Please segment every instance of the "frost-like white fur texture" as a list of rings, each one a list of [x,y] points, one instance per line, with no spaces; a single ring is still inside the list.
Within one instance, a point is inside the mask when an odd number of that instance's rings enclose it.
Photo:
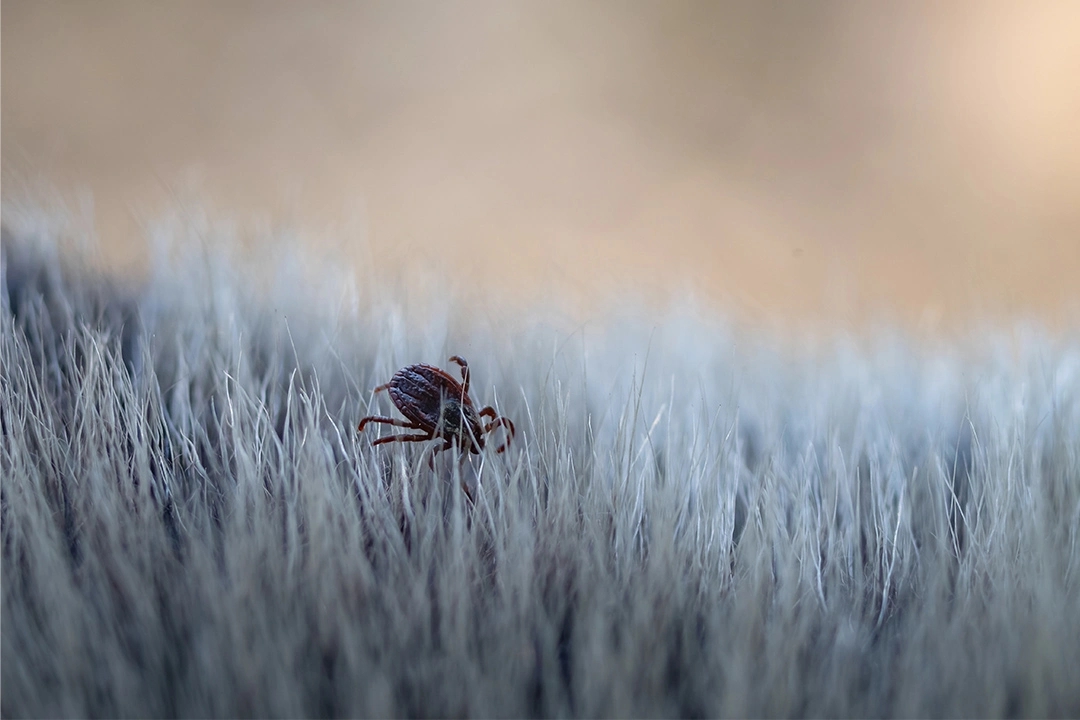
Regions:
[[[1019,329],[931,347],[890,335],[790,349],[688,310],[655,322],[629,313],[565,330],[537,315],[503,322],[452,298],[426,303],[413,286],[351,281],[348,273],[308,272],[300,254],[253,265],[227,243],[197,243],[178,229],[137,288],[93,271],[46,228],[21,227],[4,232],[0,353],[0,519],[3,528],[2,715],[17,716],[1033,716],[1080,715],[1080,337]],[[508,453],[426,464],[420,446],[373,446],[355,425],[370,409],[393,410],[370,390],[406,363],[444,364],[452,353],[471,361],[475,398],[515,420],[519,432]],[[475,506],[462,493],[459,474],[478,488]]]

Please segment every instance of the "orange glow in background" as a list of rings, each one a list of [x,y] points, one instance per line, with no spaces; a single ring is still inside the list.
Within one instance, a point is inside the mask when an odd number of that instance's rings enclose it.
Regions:
[[[1033,315],[1054,323],[1076,317],[1080,255],[1080,6],[1071,0],[1024,2],[881,3],[557,2],[107,2],[5,0],[2,9],[2,140],[4,201],[40,200],[45,188],[92,195],[97,227],[111,262],[135,268],[144,257],[143,225],[172,205],[193,198],[213,214],[304,228],[353,263],[371,262],[404,278],[415,268],[448,268],[495,303],[526,307],[555,295],[586,303],[626,289],[655,301],[690,290],[734,315],[849,324],[885,317],[929,327],[986,316]]]

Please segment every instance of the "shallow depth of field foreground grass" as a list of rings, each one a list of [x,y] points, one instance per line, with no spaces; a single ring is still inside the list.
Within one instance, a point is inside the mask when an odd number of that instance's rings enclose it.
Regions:
[[[20,228],[4,235],[0,354],[0,520],[3,528],[2,711],[3,716],[809,716],[1080,715],[1080,338],[1020,329],[930,348],[889,337],[790,351],[687,310],[658,321],[617,315],[570,330],[526,316],[502,323],[452,298],[427,302],[412,288],[312,270],[294,255],[251,265],[234,252],[211,250],[174,230],[145,285],[130,288],[86,268],[45,229]],[[371,447],[374,431],[358,437],[355,424],[370,408],[390,413],[388,398],[369,394],[402,364],[445,364],[452,353],[472,363],[475,398],[516,420],[518,434],[508,453],[426,467],[420,445]],[[474,507],[461,492],[457,469],[479,489]]]

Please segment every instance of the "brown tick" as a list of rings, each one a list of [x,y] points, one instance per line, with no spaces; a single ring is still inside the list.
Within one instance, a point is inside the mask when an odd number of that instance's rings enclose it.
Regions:
[[[373,445],[395,442],[423,442],[439,437],[446,441],[434,450],[427,463],[432,466],[434,455],[455,445],[461,450],[478,454],[485,446],[484,436],[502,425],[507,431],[506,441],[496,449],[497,454],[504,452],[515,433],[514,425],[508,418],[499,416],[490,405],[477,412],[469,394],[470,376],[467,362],[456,354],[448,360],[461,366],[461,383],[439,368],[424,364],[411,365],[398,370],[388,383],[376,387],[373,392],[388,390],[392,402],[409,421],[373,415],[362,418],[357,431],[362,432],[368,423],[379,423],[421,431],[423,434],[402,434],[383,437],[374,441]],[[480,418],[490,418],[485,424]]]

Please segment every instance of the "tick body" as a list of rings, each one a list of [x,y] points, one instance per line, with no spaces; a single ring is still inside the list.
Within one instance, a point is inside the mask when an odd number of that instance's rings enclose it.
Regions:
[[[362,432],[368,423],[379,423],[420,431],[420,434],[400,434],[379,438],[372,443],[378,445],[394,442],[420,442],[440,438],[444,440],[441,446],[436,447],[428,461],[431,466],[435,454],[456,445],[462,452],[479,453],[485,447],[485,436],[498,427],[504,427],[507,433],[506,440],[496,449],[496,453],[504,453],[515,433],[514,425],[508,418],[499,416],[490,405],[477,412],[469,394],[470,378],[467,362],[458,355],[448,359],[461,367],[461,383],[440,368],[424,364],[411,365],[398,370],[388,383],[375,387],[374,392],[387,390],[393,403],[408,421],[373,415],[362,418],[357,429]]]

